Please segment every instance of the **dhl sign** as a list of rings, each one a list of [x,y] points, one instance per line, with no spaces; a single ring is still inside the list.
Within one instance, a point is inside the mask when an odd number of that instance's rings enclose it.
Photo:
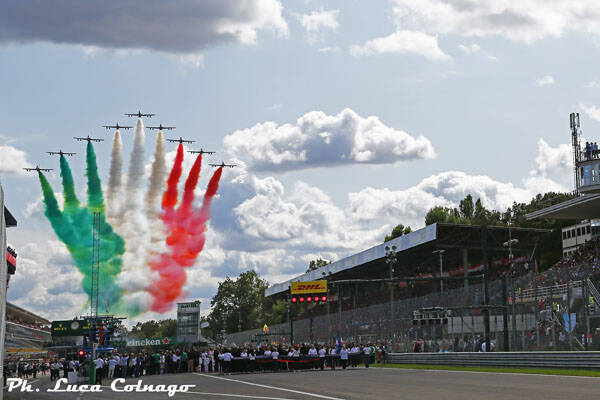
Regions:
[[[294,282],[291,283],[291,295],[297,294],[320,293],[327,293],[327,280],[320,280],[318,281]]]

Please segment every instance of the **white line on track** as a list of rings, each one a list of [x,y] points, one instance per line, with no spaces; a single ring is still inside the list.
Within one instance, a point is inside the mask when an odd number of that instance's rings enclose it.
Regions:
[[[196,375],[216,379],[240,383],[274,390],[279,390],[299,394],[314,397],[326,399],[331,400],[344,400],[344,399],[333,397],[312,393],[296,390],[266,385],[229,378],[220,377],[216,376],[203,374],[199,373],[193,373]]]
[[[506,375],[529,376],[534,376],[558,378],[572,378],[595,379],[600,379],[600,377],[587,376],[567,375],[540,374],[530,373],[504,372],[478,371],[469,371],[434,369],[424,369],[402,368],[395,368],[376,367],[369,369],[372,370],[403,371],[414,371],[435,372],[458,373],[483,374]]]
[[[250,395],[232,394],[224,393],[202,392],[191,391],[181,392],[181,393],[190,394],[208,395],[213,396],[231,397],[244,398],[254,399],[273,400],[294,400],[294,399],[275,397],[256,396]],[[99,387],[106,388],[113,388],[107,385],[102,385]]]
[[[204,395],[219,396],[229,397],[242,398],[256,399],[275,400],[294,400],[294,399],[275,397],[256,396],[248,395],[231,394],[221,393],[198,392],[190,391],[188,391],[184,393],[187,393]]]

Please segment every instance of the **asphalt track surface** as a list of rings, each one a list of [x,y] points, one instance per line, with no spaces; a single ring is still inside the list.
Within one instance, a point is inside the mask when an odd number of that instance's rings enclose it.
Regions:
[[[103,393],[50,393],[45,390],[53,387],[46,376],[34,382],[32,388],[40,390],[32,393],[5,392],[5,399],[125,399],[129,400],[174,399],[180,400],[197,399],[217,400],[244,399],[284,400],[289,399],[327,399],[331,400],[348,399],[431,399],[441,400],[491,399],[533,399],[556,400],[600,399],[600,378],[516,374],[418,370],[367,368],[330,371],[314,371],[227,375],[203,374],[184,374],[143,377],[143,384],[185,385],[197,385],[185,393],[178,393],[171,397],[164,393],[120,393],[112,391],[109,386],[102,387]],[[135,384],[138,379],[128,379],[124,384]]]

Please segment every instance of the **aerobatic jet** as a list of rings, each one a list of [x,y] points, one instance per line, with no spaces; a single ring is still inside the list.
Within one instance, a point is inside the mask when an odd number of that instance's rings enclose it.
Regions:
[[[88,135],[87,137],[74,137],[75,140],[80,141],[86,141],[90,142],[92,141],[99,142],[104,141],[104,139],[96,138],[92,138]]]
[[[103,125],[102,127],[106,128],[107,129],[114,129],[118,130],[123,129],[130,129],[133,127],[131,126],[121,126],[117,123],[114,125]]]
[[[213,151],[204,151],[202,148],[198,151],[194,150],[190,150],[187,152],[194,154],[215,154],[215,152]]]
[[[233,168],[237,166],[238,165],[230,164],[226,164],[223,162],[220,164],[209,164],[210,166],[217,167],[226,167]]]
[[[175,126],[162,126],[162,124],[159,124],[159,126],[148,126],[147,128],[151,130],[172,130],[176,128]]]
[[[35,168],[22,168],[25,170],[30,172],[31,171],[38,171],[36,172],[45,171],[50,171],[54,169],[50,168],[40,168],[37,164]]]
[[[64,152],[61,150],[58,151],[48,151],[47,153],[51,155],[59,155],[64,156],[64,155],[68,156],[72,156],[78,153],[70,152]]]
[[[157,114],[147,113],[142,113],[139,109],[137,113],[125,113],[124,115],[131,117],[139,117],[137,118],[146,117],[151,117]]]
[[[178,139],[167,139],[167,141],[172,142],[179,142],[180,144],[183,143],[193,143],[196,141],[192,140],[186,140],[181,137]]]

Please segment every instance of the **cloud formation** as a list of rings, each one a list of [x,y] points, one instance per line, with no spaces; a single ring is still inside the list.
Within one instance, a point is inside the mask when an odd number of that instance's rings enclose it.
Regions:
[[[351,109],[345,109],[336,115],[328,115],[320,111],[312,111],[300,117],[295,124],[286,124],[280,125],[274,122],[263,122],[252,127],[234,132],[224,138],[224,145],[230,156],[245,161],[250,170],[262,170],[275,171],[358,163],[367,164],[380,164],[435,157],[435,151],[430,141],[422,136],[414,137],[403,131],[392,128],[384,124],[375,115],[363,118]]]
[[[593,119],[597,121],[600,121],[600,110],[597,106],[593,105],[588,106],[580,102],[579,106],[589,118]]]
[[[46,42],[75,44],[113,49],[142,49],[181,54],[197,53],[208,47],[224,43],[255,43],[259,31],[270,30],[280,35],[288,35],[288,26],[282,15],[282,6],[279,0],[249,0],[241,2],[237,0],[177,0],[166,2],[159,0],[100,1],[86,2],[75,0],[58,0],[50,2],[35,0],[4,0],[0,17],[0,42]]]
[[[23,168],[28,167],[32,167],[32,165],[27,159],[27,154],[23,151],[9,145],[0,145],[0,175],[9,174],[17,174],[19,175],[24,174]]]
[[[394,13],[397,25],[408,29],[412,29],[434,34],[451,34],[468,37],[500,36],[516,42],[532,43],[547,37],[560,37],[569,32],[589,33],[596,35],[600,34],[600,3],[593,0],[522,0],[517,2],[506,0],[497,1],[479,0],[458,1],[454,0],[394,0]]]
[[[543,86],[550,86],[554,85],[555,81],[553,77],[549,75],[545,75],[537,80],[536,82],[538,86],[542,87]]]
[[[406,30],[400,30],[387,36],[369,40],[361,45],[352,45],[350,48],[350,54],[356,57],[377,54],[413,54],[420,55],[431,60],[443,60],[451,58],[439,48],[438,37],[418,31]]]
[[[325,10],[321,7],[319,10],[315,10],[308,14],[302,14],[297,16],[298,20],[303,28],[305,29],[309,43],[316,43],[321,37],[324,30],[336,32],[339,27],[338,14],[339,16],[339,10]]]

